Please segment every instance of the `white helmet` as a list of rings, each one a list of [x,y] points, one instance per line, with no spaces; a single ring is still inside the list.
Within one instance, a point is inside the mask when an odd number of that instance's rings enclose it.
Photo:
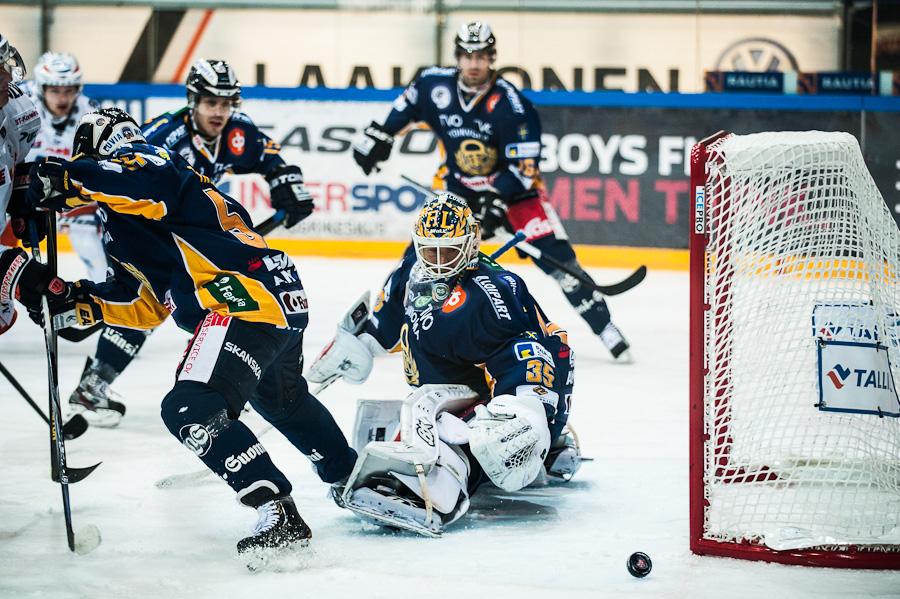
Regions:
[[[12,76],[14,82],[20,81],[24,78],[26,71],[24,63],[17,49],[9,44],[7,38],[0,33],[0,67],[8,71]]]
[[[38,86],[76,86],[81,90],[82,84],[82,72],[75,57],[70,54],[47,52],[40,56],[34,70],[34,78]]]

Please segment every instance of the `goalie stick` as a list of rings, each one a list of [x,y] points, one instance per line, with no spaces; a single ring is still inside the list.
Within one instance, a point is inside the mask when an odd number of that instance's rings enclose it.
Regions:
[[[549,256],[544,255],[540,249],[523,240],[516,243],[516,247],[536,260],[544,263],[555,269],[565,273],[579,281],[586,286],[597,291],[606,296],[614,296],[628,291],[643,281],[646,275],[646,266],[642,265],[622,281],[609,285],[599,285],[583,273],[575,270]],[[404,174],[399,174],[399,177],[426,193],[434,195],[434,191]],[[511,234],[499,228],[494,234],[508,242],[513,238]],[[379,166],[379,170],[383,170],[383,161]]]
[[[47,358],[50,418],[51,479],[61,485],[67,540],[70,551],[83,555],[95,549],[100,543],[100,533],[96,526],[88,525],[76,532],[73,528],[68,485],[81,481],[93,472],[100,463],[84,468],[72,468],[67,466],[64,437],[62,433],[61,412],[58,384],[57,342],[56,331],[46,295],[41,296],[42,327]],[[55,277],[57,272],[56,257],[56,224],[55,213],[47,212],[47,231],[48,264],[51,277]],[[32,220],[30,227],[33,260],[41,261],[37,223]]]
[[[63,437],[67,440],[71,440],[80,436],[88,429],[88,421],[81,414],[76,414],[62,426]],[[38,413],[45,422],[49,425],[51,424],[49,419],[43,412],[36,403],[4,365],[0,362],[0,371],[33,409]]]
[[[160,489],[178,488],[190,485],[205,478],[214,472],[208,468],[204,469],[187,473],[176,474],[160,479],[155,482],[155,486]],[[333,383],[336,378],[325,382],[312,391],[312,395],[316,396]],[[274,428],[272,424],[268,424],[256,434],[258,440]]]

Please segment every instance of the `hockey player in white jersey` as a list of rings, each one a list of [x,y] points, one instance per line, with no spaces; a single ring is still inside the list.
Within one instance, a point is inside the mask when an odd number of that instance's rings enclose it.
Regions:
[[[34,101],[40,113],[42,126],[27,158],[26,162],[36,162],[52,156],[69,160],[72,156],[72,147],[75,131],[81,118],[85,114],[99,110],[99,105],[82,94],[82,71],[75,57],[71,54],[46,52],[38,60],[33,73],[33,79],[22,83],[21,87]],[[70,242],[87,269],[88,278],[95,282],[105,281],[107,272],[107,260],[100,235],[100,223],[97,214],[97,204],[74,209],[58,220],[60,231],[67,233]]]
[[[24,64],[19,53],[0,32],[0,231],[6,226],[8,212],[15,220],[17,208],[9,205],[14,183],[16,165],[22,164],[35,139],[40,126],[40,115],[33,103],[14,82],[22,79],[25,74]],[[17,315],[14,303],[16,284],[24,277],[33,276],[34,269],[29,267],[30,260],[25,252],[18,248],[0,246],[0,272],[8,273],[0,282],[0,335],[12,326]]]

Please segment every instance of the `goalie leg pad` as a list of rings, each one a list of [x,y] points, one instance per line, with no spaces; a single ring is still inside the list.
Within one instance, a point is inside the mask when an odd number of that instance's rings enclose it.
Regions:
[[[550,447],[550,433],[543,404],[538,398],[531,396],[518,396],[502,395],[495,398],[486,406],[476,406],[475,417],[469,424],[470,450],[493,483],[506,491],[516,491],[530,484],[539,474]]]
[[[456,520],[467,511],[469,504],[467,489],[469,466],[463,452],[442,443],[441,456],[426,476],[421,462],[428,456],[422,450],[400,443],[371,442],[363,449],[341,497],[341,504],[365,519],[379,525],[401,528],[429,536],[439,536],[444,526]]]
[[[400,432],[400,413],[403,400],[386,400],[358,399],[356,415],[352,438],[352,445],[358,452],[371,441],[395,441]]]

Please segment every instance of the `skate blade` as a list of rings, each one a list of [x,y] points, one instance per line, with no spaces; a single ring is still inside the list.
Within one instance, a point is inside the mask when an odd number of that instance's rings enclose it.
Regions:
[[[84,555],[96,549],[101,544],[101,538],[99,529],[94,525],[88,525],[74,533],[74,552],[79,555]]]
[[[358,515],[362,519],[376,525],[391,528],[397,528],[413,532],[425,536],[433,538],[441,538],[441,529],[436,529],[426,528],[424,524],[410,519],[388,515],[382,512],[364,506],[356,505],[352,500],[346,504],[346,508]]]
[[[252,572],[272,572],[279,573],[300,571],[309,568],[315,556],[315,552],[309,545],[309,541],[305,540],[296,541],[285,547],[257,547],[238,554],[238,559]]]

